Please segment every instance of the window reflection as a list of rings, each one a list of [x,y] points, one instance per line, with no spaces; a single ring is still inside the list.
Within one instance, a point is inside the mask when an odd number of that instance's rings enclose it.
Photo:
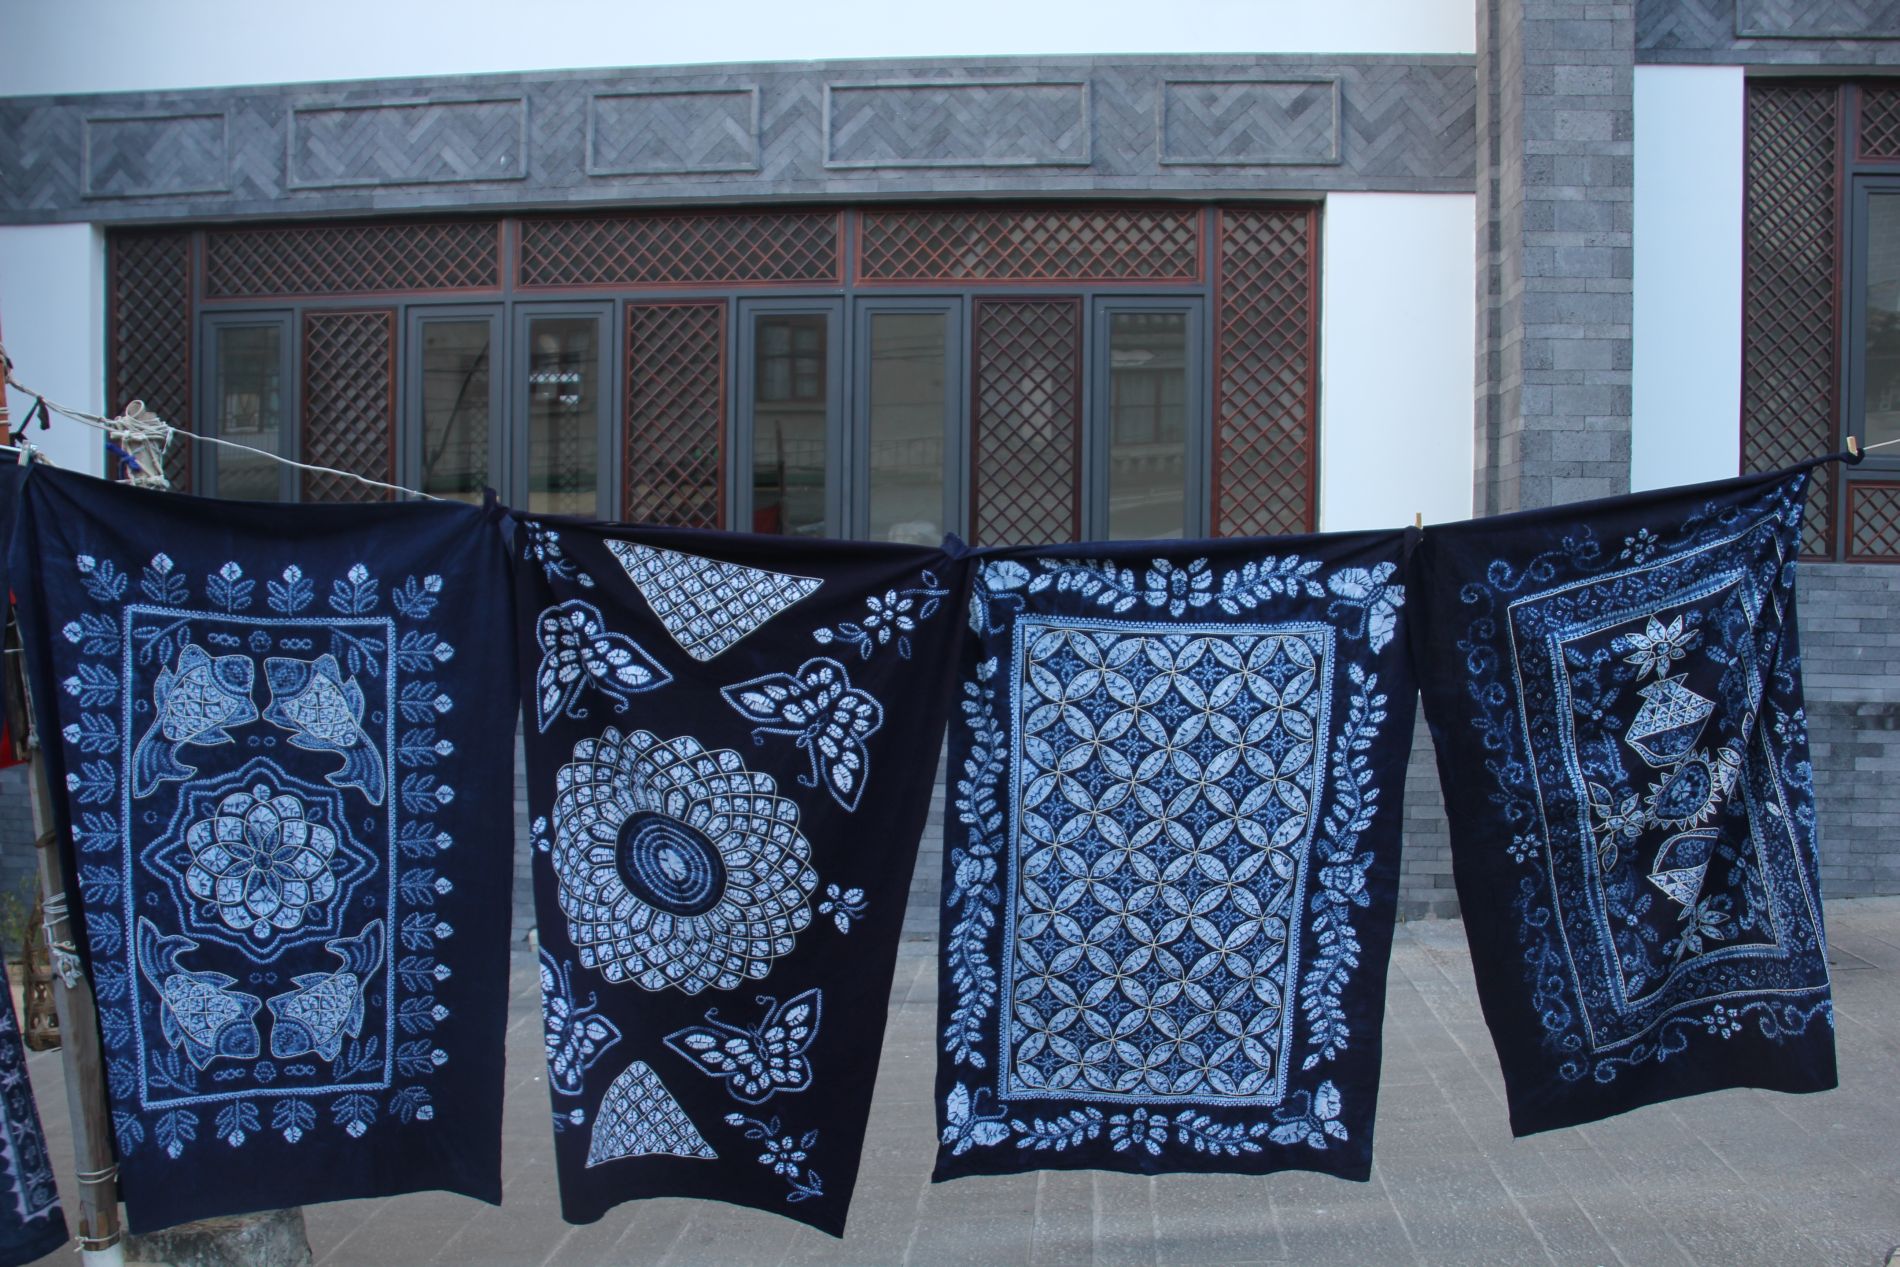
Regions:
[[[422,326],[422,422],[421,489],[437,496],[478,503],[486,486],[493,482],[489,470],[490,371],[490,323],[486,320],[468,321],[428,321]]]
[[[1863,442],[1869,444],[1900,438],[1900,194],[1869,195],[1866,292],[1865,395],[1863,415],[1857,430]]]
[[[220,436],[272,454],[281,452],[283,417],[281,327],[274,324],[266,326],[228,326],[217,329],[218,425]],[[246,500],[277,500],[282,496],[281,465],[264,456],[218,444],[216,451],[215,485],[219,497]]]
[[[946,316],[942,313],[876,313],[870,319],[869,480],[870,535],[873,540],[937,545],[943,536],[944,441],[946,406]]]
[[[1109,338],[1109,538],[1126,540],[1182,537],[1186,527],[1186,482],[1187,320],[1183,313],[1116,312],[1111,315]]]
[[[587,317],[537,318],[529,321],[528,416],[529,510],[542,513],[595,514],[597,501],[599,366],[598,320]]]
[[[762,533],[817,536],[826,534],[827,421],[828,417],[828,318],[814,314],[761,314],[755,318],[752,419],[753,487],[753,530]]]

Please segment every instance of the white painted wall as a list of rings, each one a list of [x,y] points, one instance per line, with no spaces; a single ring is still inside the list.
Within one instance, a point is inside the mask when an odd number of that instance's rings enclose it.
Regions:
[[[1353,193],[1328,196],[1322,218],[1320,467],[1320,526],[1327,531],[1406,526],[1421,512],[1428,523],[1465,519],[1471,515],[1474,430],[1475,287],[1471,284],[1477,200],[1471,195]]]
[[[100,414],[104,403],[104,237],[89,223],[47,226],[0,227],[0,330],[17,377],[25,384],[72,408]],[[48,431],[32,430],[28,438],[58,465],[99,474],[104,444],[98,432],[55,415]],[[14,421],[22,419],[34,398],[10,389],[7,401]]]
[[[1740,449],[1744,139],[1744,75],[1741,67],[1637,66],[1634,81],[1634,227],[1631,488],[1635,491],[1733,476],[1739,472]]]
[[[1198,52],[1369,53],[1471,53],[1475,46],[1475,0],[1171,0],[959,0],[953,6],[895,3],[891,0],[718,0],[710,5],[653,0],[328,0],[315,4],[246,0],[10,0],[4,6],[6,65],[0,95],[30,95],[589,67],[858,58]]]

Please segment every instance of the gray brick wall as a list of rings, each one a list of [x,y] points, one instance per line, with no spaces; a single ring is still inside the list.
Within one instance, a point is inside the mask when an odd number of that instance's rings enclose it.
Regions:
[[[1634,5],[1547,0],[1489,0],[1479,14],[1479,341],[1476,409],[1475,505],[1484,515],[1626,492],[1629,463]]]
[[[1637,59],[1647,63],[1807,66],[1823,71],[1843,67],[1892,67],[1900,63],[1900,10],[1889,0],[1637,0]]]

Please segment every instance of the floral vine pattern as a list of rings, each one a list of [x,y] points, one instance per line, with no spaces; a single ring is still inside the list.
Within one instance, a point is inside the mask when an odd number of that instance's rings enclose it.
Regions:
[[[967,663],[951,757],[956,833],[946,853],[942,1051],[955,1076],[940,1101],[940,1176],[1022,1170],[1036,1154],[1085,1154],[1091,1163],[1134,1169],[1270,1169],[1292,1163],[1356,1174],[1367,1143],[1323,1163],[1300,1158],[1339,1151],[1357,1133],[1341,1083],[1318,1072],[1361,1048],[1352,993],[1365,948],[1355,916],[1379,903],[1369,878],[1383,846],[1369,843],[1382,803],[1390,675],[1405,665],[1395,641],[1406,590],[1395,581],[1401,538],[1394,533],[1389,558],[1336,566],[1297,556],[1128,563],[1115,558],[1008,558],[981,562],[972,583],[971,622],[980,650]]]
[[[893,647],[901,658],[908,659],[912,656],[911,636],[920,623],[934,616],[949,593],[949,588],[941,584],[933,571],[923,570],[917,586],[890,589],[866,599],[866,614],[857,621],[848,621],[814,630],[813,638],[822,645],[836,644],[854,649],[861,659],[870,659],[875,651],[888,645]]]
[[[1476,525],[1440,538],[1462,570],[1480,578],[1434,594],[1470,678],[1454,691],[1426,689],[1426,705],[1487,776],[1453,802],[1454,848],[1476,835],[1498,841],[1517,872],[1494,896],[1511,916],[1524,970],[1479,963],[1480,990],[1531,1017],[1535,1039],[1499,1045],[1515,1086],[1549,1085],[1535,1109],[1513,1096],[1513,1121],[1521,1130],[1576,1124],[1625,1107],[1617,1082],[1628,1068],[1674,1060],[1695,1047],[1712,1070],[1736,1062],[1714,1085],[1749,1085],[1764,1074],[1759,1058],[1718,1056],[1714,1047],[1749,1036],[1778,1046],[1804,1039],[1817,1019],[1828,1057],[1801,1056],[1801,1069],[1831,1067],[1831,1011],[1818,910],[1811,769],[1807,761],[1792,603],[1805,475],[1759,478],[1728,495],[1645,509],[1643,522],[1603,533],[1562,520],[1516,527],[1508,542]]]

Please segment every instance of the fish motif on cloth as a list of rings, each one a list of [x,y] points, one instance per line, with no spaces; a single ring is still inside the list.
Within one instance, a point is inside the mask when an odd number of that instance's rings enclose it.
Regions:
[[[46,758],[56,820],[68,841],[80,946],[98,1000],[103,1064],[128,1221],[134,1232],[247,1211],[440,1188],[498,1202],[510,884],[505,864],[513,845],[509,734],[518,704],[507,564],[493,512],[454,504],[261,505],[183,498],[35,466],[26,480],[15,554],[22,631]]]

